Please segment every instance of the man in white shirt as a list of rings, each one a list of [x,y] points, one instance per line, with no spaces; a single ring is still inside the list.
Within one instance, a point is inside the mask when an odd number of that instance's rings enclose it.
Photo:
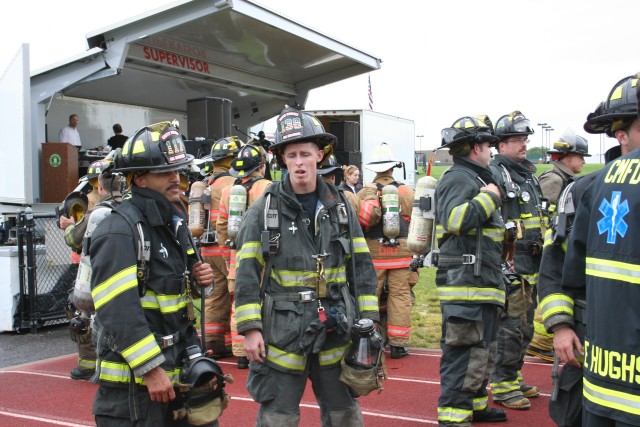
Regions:
[[[58,140],[60,142],[66,142],[80,148],[82,144],[79,133],[77,129],[77,126],[79,122],[79,116],[76,114],[71,114],[69,117],[69,122],[68,126],[64,127],[59,131]]]

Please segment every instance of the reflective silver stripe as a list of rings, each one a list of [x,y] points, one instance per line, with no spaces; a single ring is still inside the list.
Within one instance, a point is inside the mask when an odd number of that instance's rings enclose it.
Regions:
[[[353,238],[352,241],[355,253],[369,253],[369,248],[366,242],[365,238]]]
[[[360,310],[361,311],[377,311],[379,310],[378,303],[378,298],[375,296],[359,296],[358,298],[358,302]]]
[[[269,345],[267,355],[267,359],[273,363],[286,368],[290,370],[302,371],[306,364],[306,360],[305,356],[285,352],[273,346]]]
[[[122,357],[128,362],[130,366],[134,368],[140,365],[158,355],[162,353],[153,335],[149,333],[149,335],[122,351]]]
[[[567,314],[573,317],[574,311],[574,307],[573,300],[569,297],[565,295],[561,294],[551,294],[543,299],[540,304],[540,308],[543,320],[547,319],[553,315],[560,314]]]
[[[635,415],[640,415],[640,397],[632,394],[609,389],[593,384],[585,378],[583,380],[583,393],[585,398],[597,405],[628,413]]]
[[[497,207],[492,198],[488,193],[481,192],[474,198],[479,202],[488,218],[495,211]]]
[[[97,309],[122,293],[138,286],[136,273],[137,267],[135,266],[131,266],[117,273],[102,283],[96,286],[91,292],[95,307]]]
[[[150,290],[147,290],[146,294],[142,297],[140,299],[142,307],[146,309],[151,309],[160,310],[162,314],[174,313],[187,306],[185,295],[159,295]]]
[[[286,287],[310,287],[315,289],[316,286],[317,272],[313,271],[299,270],[301,271],[289,270],[284,270],[273,268],[271,272],[271,279],[281,286]],[[325,279],[327,282],[338,283],[346,283],[346,266],[342,266],[338,267],[325,269],[324,274]]]
[[[324,351],[319,351],[319,362],[321,366],[326,366],[334,364],[340,362],[344,354],[348,350],[349,345],[344,346]]]
[[[437,287],[438,296],[441,301],[461,300],[474,301],[496,301],[502,304],[505,300],[505,292],[501,290],[494,288],[466,287],[446,287]]]
[[[640,284],[640,265],[610,260],[587,257],[586,260],[586,274],[588,275],[621,281],[636,284]]]
[[[237,307],[235,313],[236,319],[238,323],[244,322],[252,320],[261,320],[261,308],[259,304],[247,304]]]

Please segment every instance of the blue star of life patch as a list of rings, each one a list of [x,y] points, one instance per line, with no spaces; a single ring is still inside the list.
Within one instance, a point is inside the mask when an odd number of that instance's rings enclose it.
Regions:
[[[601,235],[607,232],[607,244],[615,244],[618,233],[623,238],[624,238],[628,229],[628,226],[623,217],[629,213],[629,206],[627,200],[621,201],[621,191],[612,191],[611,202],[603,199],[599,207],[599,211],[603,214],[603,218],[597,222],[599,234]]]

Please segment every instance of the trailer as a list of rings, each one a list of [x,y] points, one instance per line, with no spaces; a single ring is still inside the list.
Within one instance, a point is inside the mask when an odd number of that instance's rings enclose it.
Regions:
[[[335,152],[338,163],[344,165],[348,164],[357,166],[361,171],[361,176],[364,183],[372,182],[376,174],[368,170],[365,165],[374,160],[375,151],[383,141],[391,146],[396,159],[404,163],[406,175],[398,171],[394,172],[395,180],[414,187],[417,177],[417,171],[415,157],[415,121],[364,109],[355,109],[353,110],[312,110],[306,111],[317,117],[322,123],[326,131],[335,135],[338,140]]]

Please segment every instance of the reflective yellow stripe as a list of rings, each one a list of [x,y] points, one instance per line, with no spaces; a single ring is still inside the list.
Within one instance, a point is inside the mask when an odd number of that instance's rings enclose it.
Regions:
[[[459,234],[462,225],[462,221],[465,216],[469,206],[469,202],[467,202],[454,208],[447,219],[447,226],[446,228],[449,233],[455,234]]]
[[[445,422],[457,423],[470,422],[472,421],[473,411],[471,410],[454,408],[452,407],[438,407],[438,421]]]
[[[261,308],[260,304],[247,304],[236,307],[235,315],[238,323],[257,320],[257,321],[261,321]]]
[[[284,270],[273,268],[271,272],[271,277],[275,282],[284,287],[309,287],[315,289],[318,273],[314,271],[302,270]],[[328,268],[324,270],[324,276],[327,283],[346,283],[346,268],[343,264],[343,266],[332,268]]]
[[[157,310],[164,314],[175,313],[187,306],[186,295],[157,295],[153,290],[148,289],[145,295],[140,298],[141,304],[144,309]]]
[[[118,383],[129,383],[131,379],[131,371],[129,366],[125,363],[110,362],[103,360],[100,363],[100,369],[99,380]],[[177,368],[166,372],[169,377],[172,384],[178,383],[181,370],[181,368]],[[144,379],[139,377],[135,377],[135,382],[140,385],[146,385]]]
[[[128,362],[130,366],[134,368],[159,355],[161,351],[152,334],[150,334],[146,337],[122,351],[121,355]]]
[[[277,365],[281,366],[290,370],[301,371],[304,369],[306,362],[305,356],[300,355],[292,353],[288,353],[281,350],[271,345],[268,346],[267,358],[269,361]]]
[[[547,332],[544,326],[541,322],[535,321],[534,322],[534,330],[537,334],[548,337],[553,337],[553,334]]]
[[[481,397],[474,397],[473,400],[473,410],[476,411],[483,411],[488,405],[488,396],[485,396]]]
[[[319,362],[320,366],[327,366],[335,364],[341,361],[344,354],[348,349],[349,345],[347,345],[340,347],[328,350],[320,351],[319,354]]]
[[[585,398],[597,405],[635,415],[640,415],[640,396],[605,388],[594,384],[588,381],[586,377],[583,380],[583,393]]]
[[[539,276],[538,272],[533,274],[522,274],[522,277],[526,279],[529,283],[531,286],[535,286],[537,283]]]
[[[134,265],[115,274],[94,288],[91,292],[96,310],[122,293],[130,289],[137,287],[138,284],[136,275],[137,267],[138,266]]]
[[[505,292],[499,289],[493,288],[471,287],[466,287],[462,286],[458,287],[454,286],[438,286],[437,288],[438,296],[440,301],[463,301],[486,302],[495,302],[501,304],[503,304],[505,300]]]
[[[490,385],[493,396],[504,394],[520,389],[520,385],[517,379],[516,380],[494,383],[492,382]]]
[[[591,276],[604,278],[626,282],[636,284],[640,284],[640,265],[590,257],[586,257],[586,274]]]
[[[373,295],[362,295],[358,297],[358,301],[359,307],[361,312],[372,311],[376,312],[379,310],[378,305],[378,300],[377,296]]]
[[[540,303],[540,308],[543,320],[546,320],[550,317],[557,314],[565,314],[571,316],[574,314],[574,303],[573,299],[565,295],[555,293],[557,294],[551,294],[544,298]]]
[[[487,217],[491,216],[493,212],[498,208],[490,194],[484,192],[480,192],[474,199],[477,200],[484,210]]]
[[[252,242],[246,242],[242,247],[237,253],[236,257],[236,261],[239,267],[240,262],[245,259],[256,259],[264,267],[264,259],[262,253],[262,246],[261,242],[250,241]]]
[[[482,230],[483,236],[487,237],[490,239],[495,242],[502,243],[504,239],[504,233],[505,233],[504,229],[500,228],[484,228],[483,226]],[[473,231],[474,233],[468,233],[471,234],[475,234],[475,229]]]
[[[354,248],[354,253],[370,253],[369,248],[364,237],[361,238],[359,237],[352,239],[352,243]]]

